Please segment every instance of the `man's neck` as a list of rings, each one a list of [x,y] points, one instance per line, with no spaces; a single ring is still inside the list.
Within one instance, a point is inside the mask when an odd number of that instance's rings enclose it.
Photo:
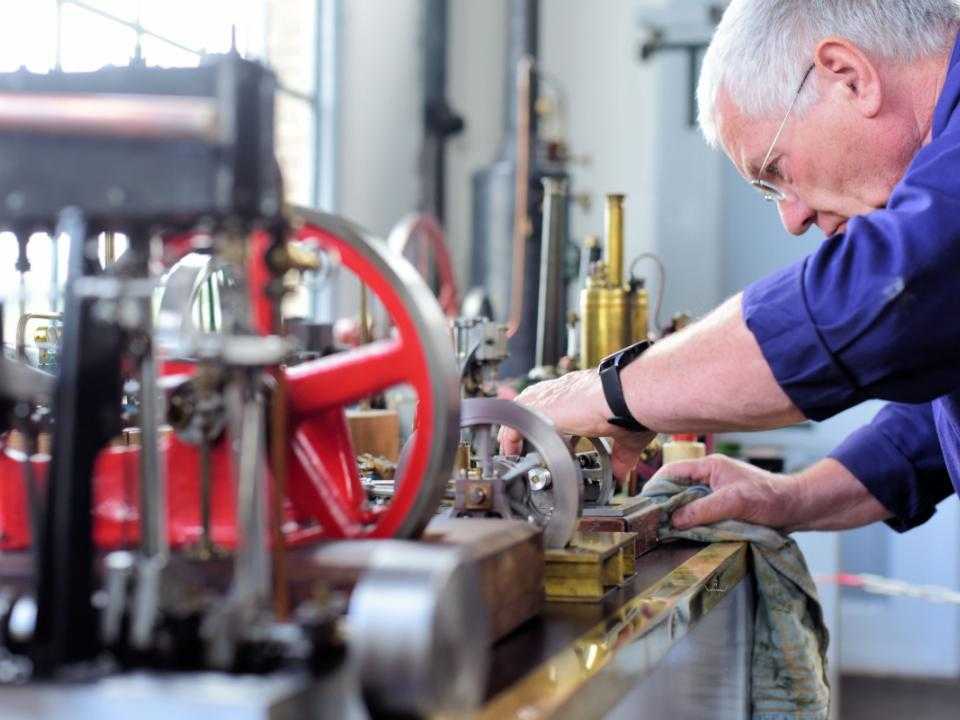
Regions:
[[[944,87],[953,50],[929,58],[925,58],[906,65],[901,65],[894,71],[899,75],[897,84],[904,92],[904,96],[909,104],[909,109],[916,123],[917,135],[921,140],[921,145],[926,145],[932,140],[933,120],[937,103]]]

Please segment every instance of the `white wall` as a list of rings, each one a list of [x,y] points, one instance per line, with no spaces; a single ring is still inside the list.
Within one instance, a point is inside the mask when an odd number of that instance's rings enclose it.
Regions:
[[[423,95],[420,69],[419,42],[421,7],[419,0],[394,0],[376,2],[349,0],[343,3],[338,158],[337,211],[384,238],[394,223],[415,207],[417,196],[417,168],[422,132],[422,113]]]
[[[572,193],[588,193],[593,200],[589,211],[575,205],[571,209],[571,233],[579,241],[586,234],[601,234],[603,229],[603,195],[614,191],[627,194],[625,213],[626,258],[653,249],[654,209],[651,175],[653,159],[649,149],[653,116],[654,68],[636,62],[636,34],[632,20],[633,0],[609,0],[587,3],[576,0],[544,0],[542,4],[541,35],[541,68],[549,77],[557,80],[565,95],[567,140],[575,161],[570,168]]]
[[[670,218],[678,206],[660,207],[663,183],[653,181],[655,168],[667,164],[662,156],[677,152],[678,144],[672,140],[651,153],[653,129],[662,110],[658,92],[671,81],[669,68],[637,63],[633,0],[586,2],[579,0],[541,0],[541,69],[559,82],[566,94],[568,142],[577,160],[571,167],[573,192],[592,194],[592,209],[571,208],[571,229],[575,238],[602,231],[603,193],[627,193],[627,257],[656,248],[656,237],[663,237],[667,257],[682,266],[691,239],[704,245],[694,253],[701,258],[713,246],[699,222],[704,212],[685,212],[687,223],[677,228]],[[393,222],[414,207],[417,196],[416,175],[421,129],[419,18],[421,9],[418,0],[393,0],[379,3],[346,1],[341,79],[339,211],[377,233],[386,233]],[[452,0],[450,8],[448,90],[452,107],[466,118],[466,130],[447,145],[447,236],[460,279],[468,278],[472,205],[470,175],[493,160],[501,142],[507,0]],[[707,309],[718,296],[710,283],[686,282],[678,269],[667,307]],[[683,98],[671,105],[671,112],[683,112]],[[689,143],[698,152],[702,144]]]
[[[461,285],[470,277],[469,268],[472,216],[471,174],[491,162],[502,138],[502,123],[504,80],[504,57],[506,46],[506,0],[451,0],[449,15],[448,56],[448,95],[452,108],[465,118],[466,128],[447,145],[446,220],[447,237]]]

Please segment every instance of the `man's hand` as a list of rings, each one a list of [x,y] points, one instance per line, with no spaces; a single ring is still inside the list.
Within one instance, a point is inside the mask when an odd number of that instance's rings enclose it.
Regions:
[[[707,485],[714,489],[711,494],[679,509],[672,515],[671,522],[677,529],[686,529],[730,519],[744,521],[790,532],[800,530],[839,530],[859,527],[891,517],[891,513],[874,497],[858,479],[836,460],[825,459],[794,475],[775,474],[725,456],[713,455],[703,459],[671,463],[661,468],[655,476]]]
[[[598,372],[594,369],[568,373],[555,380],[540,382],[529,387],[517,397],[516,401],[540,413],[553,422],[558,432],[565,435],[585,437],[609,437],[613,439],[612,459],[614,472],[617,477],[622,477],[636,466],[640,454],[653,439],[654,433],[633,433],[612,425],[606,420],[612,415],[604,396]],[[513,428],[502,428],[499,435],[501,450],[504,454],[521,454],[522,436]]]
[[[795,495],[794,480],[789,476],[774,474],[743,462],[720,455],[712,455],[703,459],[675,462],[664,465],[653,478],[664,477],[709,486],[714,490],[711,494],[678,509],[671,517],[672,526],[682,530],[732,519],[775,528],[786,528],[795,524]]]

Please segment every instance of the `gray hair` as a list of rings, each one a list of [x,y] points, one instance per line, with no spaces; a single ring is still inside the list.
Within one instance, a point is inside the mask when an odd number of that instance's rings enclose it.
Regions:
[[[955,40],[960,13],[957,0],[732,0],[724,15],[705,54],[697,92],[700,127],[708,143],[715,147],[719,140],[714,106],[722,86],[740,110],[750,116],[761,117],[785,111],[793,98],[804,74],[812,62],[816,46],[823,38],[834,35],[846,38],[864,50],[881,58],[907,62],[941,53],[950,48]],[[805,90],[794,111],[802,113],[816,95]]]

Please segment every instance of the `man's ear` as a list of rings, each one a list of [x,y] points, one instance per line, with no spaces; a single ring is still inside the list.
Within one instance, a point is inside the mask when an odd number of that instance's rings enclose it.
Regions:
[[[822,90],[821,94],[831,93],[853,104],[856,109],[866,117],[874,117],[879,113],[883,102],[883,86],[877,67],[860,49],[846,39],[837,37],[829,37],[820,42],[815,51],[814,56],[816,71]]]

